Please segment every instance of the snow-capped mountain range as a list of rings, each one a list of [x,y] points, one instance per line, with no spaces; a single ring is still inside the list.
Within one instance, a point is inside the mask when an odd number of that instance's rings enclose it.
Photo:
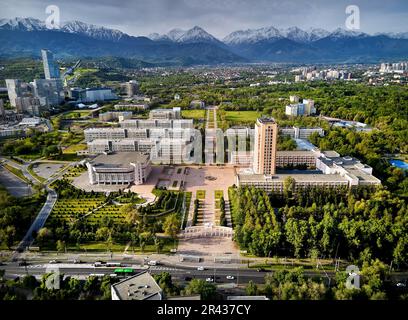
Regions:
[[[274,26],[255,29],[239,30],[231,33],[221,40],[217,39],[202,28],[195,25],[192,29],[186,30],[175,28],[164,34],[152,33],[146,37],[154,41],[170,41],[180,43],[215,42],[222,42],[226,44],[234,44],[253,43],[265,41],[272,41],[286,38],[293,41],[301,43],[310,43],[328,37],[336,38],[359,37],[367,37],[371,35],[360,32],[347,30],[339,28],[331,32],[320,28],[311,28],[307,30],[303,30],[297,27],[292,27],[284,29],[275,28]],[[103,27],[78,21],[70,21],[66,22],[62,22],[58,31],[85,35],[97,39],[118,41],[123,38],[130,37],[129,35],[118,30]],[[23,31],[42,31],[49,30],[44,21],[33,18],[21,18],[17,17],[12,19],[0,19],[0,29]],[[408,39],[408,32],[403,33],[378,33],[375,35],[382,35],[397,39]]]
[[[372,35],[356,31],[352,31],[339,28],[333,31],[316,28],[304,30],[297,27],[284,28],[268,27],[235,31],[220,40],[197,25],[188,30],[174,29],[165,34],[152,33],[147,37],[129,35],[121,31],[78,21],[62,22],[59,29],[48,29],[44,21],[33,18],[15,18],[11,19],[0,19],[0,56],[11,56],[21,54],[38,55],[39,48],[48,48],[55,51],[58,56],[106,56],[131,57],[155,63],[160,60],[166,63],[196,64],[265,61],[288,62],[340,62],[377,61],[391,58],[396,59],[408,57],[408,33],[384,33]]]
[[[155,41],[171,41],[179,43],[184,43],[213,42],[215,43],[220,41],[200,27],[196,26],[188,30],[183,30],[178,28],[170,30],[167,34],[161,35],[157,33],[151,34],[147,37]]]
[[[93,24],[88,24],[83,22],[77,21],[69,21],[67,22],[62,22],[57,30],[63,32],[80,34],[88,36],[96,39],[117,41],[124,37],[129,37],[128,35],[118,30],[97,26]],[[12,30],[19,31],[44,31],[51,30],[47,28],[47,27],[45,22],[38,19],[32,18],[19,18],[17,17],[13,19],[0,19],[0,29]]]

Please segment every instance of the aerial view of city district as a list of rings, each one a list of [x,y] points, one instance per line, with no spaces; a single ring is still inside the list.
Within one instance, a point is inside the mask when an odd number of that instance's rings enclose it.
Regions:
[[[258,1],[231,0],[209,1],[124,1],[30,1],[0,0],[0,231],[0,307],[8,300],[87,300],[131,300],[134,305],[146,300],[156,300],[154,315],[185,315],[204,312],[208,315],[250,315],[252,303],[272,304],[286,300],[366,301],[371,300],[408,301],[408,4],[406,0],[376,1]],[[197,300],[209,310],[169,309],[175,299],[180,306]],[[225,309],[216,309],[223,300]]]

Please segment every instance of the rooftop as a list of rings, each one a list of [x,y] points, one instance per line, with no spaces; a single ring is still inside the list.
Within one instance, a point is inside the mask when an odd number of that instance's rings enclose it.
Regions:
[[[128,167],[130,163],[146,163],[149,159],[149,155],[138,152],[119,152],[121,153],[106,154],[102,154],[93,159],[91,163],[94,167],[101,166],[105,167],[109,166],[120,167]]]
[[[260,117],[262,118],[258,118],[257,121],[258,122],[263,124],[272,123],[276,123],[275,119],[270,117]]]
[[[123,280],[117,283],[112,285],[112,290],[114,290],[120,300],[162,300],[162,290],[151,275],[146,271],[145,271],[129,278]]]
[[[276,155],[279,156],[307,156],[316,157],[316,153],[312,151],[299,150],[295,150],[293,151],[277,151]]]
[[[286,178],[290,177],[294,178],[296,182],[300,183],[305,182],[344,182],[348,183],[347,179],[337,174],[320,174],[314,173],[308,174],[301,170],[297,171],[293,170],[294,172],[290,174],[276,174],[272,176],[268,176],[261,174],[238,174],[238,179],[239,177],[240,182],[265,182],[269,181],[278,182],[284,182]]]

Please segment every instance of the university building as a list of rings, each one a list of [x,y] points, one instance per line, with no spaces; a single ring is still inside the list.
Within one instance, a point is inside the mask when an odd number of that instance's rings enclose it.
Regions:
[[[369,166],[360,162],[358,159],[349,156],[341,157],[336,151],[327,151],[321,152],[320,150],[306,151],[277,151],[277,143],[276,143],[278,128],[276,122],[272,119],[261,118],[257,120],[255,127],[255,142],[252,167],[250,164],[252,154],[247,152],[233,152],[232,161],[238,163],[242,160],[248,164],[249,168],[238,170],[236,176],[236,184],[239,186],[251,186],[262,189],[269,192],[283,192],[285,181],[289,177],[293,178],[295,190],[312,187],[371,186],[381,185],[381,181],[373,175],[373,169]],[[290,166],[297,166],[302,165],[317,170],[297,170],[292,173],[289,170],[281,171],[275,169],[279,168],[284,168]]]
[[[126,185],[133,184],[137,185],[142,184],[147,180],[151,170],[151,163],[148,155],[137,152],[121,152],[123,153],[103,154],[98,156],[86,164],[88,171],[89,180],[90,184],[119,185]]]

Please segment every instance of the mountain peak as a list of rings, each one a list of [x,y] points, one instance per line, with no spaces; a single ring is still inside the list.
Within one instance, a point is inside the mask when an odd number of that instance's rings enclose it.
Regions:
[[[195,26],[188,30],[177,28],[170,30],[167,34],[161,35],[157,33],[150,34],[148,37],[152,40],[157,41],[163,41],[163,40],[176,42],[181,43],[187,43],[210,42],[221,42],[202,28],[198,26]]]

